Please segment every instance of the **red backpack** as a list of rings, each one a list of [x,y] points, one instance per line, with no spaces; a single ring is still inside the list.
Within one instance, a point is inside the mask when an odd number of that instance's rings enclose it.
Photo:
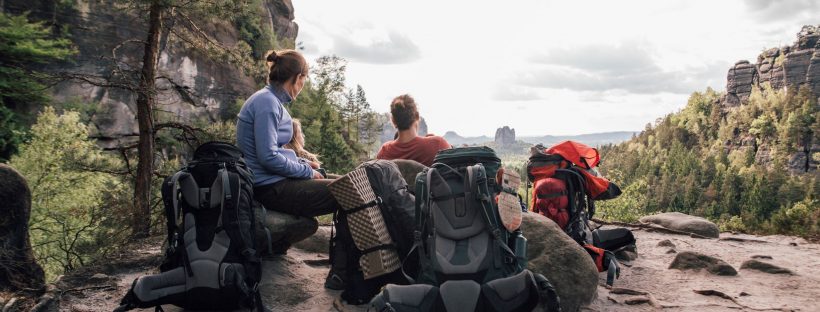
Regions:
[[[618,186],[601,177],[593,170],[601,160],[598,150],[577,142],[565,141],[546,149],[541,145],[533,146],[527,166],[528,179],[533,183],[533,202],[531,211],[542,215],[552,220],[577,242],[589,252],[600,271],[609,271],[610,275],[617,274],[617,265],[612,258],[612,253],[602,248],[596,247],[593,233],[588,224],[595,212],[594,201],[616,198],[621,192]],[[610,276],[607,281],[610,285],[615,276]]]

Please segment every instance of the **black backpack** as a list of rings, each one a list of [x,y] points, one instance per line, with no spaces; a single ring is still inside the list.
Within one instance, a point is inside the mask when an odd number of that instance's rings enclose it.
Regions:
[[[404,261],[413,241],[414,197],[410,192],[395,162],[384,160],[373,160],[361,164],[357,169],[341,178],[328,187],[343,207],[334,214],[334,226],[337,232],[331,237],[330,259],[334,267],[343,268],[344,272],[345,288],[340,297],[349,303],[358,305],[368,303],[387,283],[405,284],[406,280],[397,266],[393,271],[382,275],[371,277],[366,276],[361,265],[363,256],[373,256],[383,250],[393,250],[398,257],[398,264]],[[386,231],[393,243],[385,244],[376,244],[365,249],[360,248],[355,242],[353,235],[359,235],[364,241],[369,239],[361,236],[370,236],[376,234],[369,231],[368,226],[361,223],[361,219],[351,220],[353,213],[363,213],[372,214],[366,209],[375,209],[381,214]],[[350,193],[371,192],[376,199],[363,204],[350,197]],[[355,183],[347,183],[354,180],[360,180]],[[369,240],[375,239],[374,235]],[[360,179],[366,177],[366,181]],[[366,190],[361,188],[371,188]]]
[[[261,265],[255,249],[254,235],[256,226],[253,210],[253,178],[244,161],[241,151],[232,144],[220,142],[208,142],[197,148],[190,163],[172,176],[166,178],[163,183],[162,194],[167,222],[167,244],[164,260],[160,267],[161,273],[137,278],[116,311],[125,311],[135,308],[157,307],[160,311],[163,304],[171,304],[187,309],[228,310],[242,308],[264,309],[257,289],[261,276]]]
[[[502,223],[496,199],[501,192],[515,192],[504,188],[496,182],[496,175],[502,164],[492,149],[485,147],[467,147],[440,151],[435,158],[435,163],[416,177],[416,221],[410,257],[416,255],[420,266],[415,277],[407,276],[413,285],[389,285],[370,302],[375,311],[531,311],[539,305],[546,311],[560,311],[558,297],[547,279],[526,269],[526,241],[520,229],[508,230]]]

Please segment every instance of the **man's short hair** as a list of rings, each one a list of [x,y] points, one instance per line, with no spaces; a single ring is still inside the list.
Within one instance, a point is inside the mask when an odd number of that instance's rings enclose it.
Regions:
[[[404,94],[393,99],[391,103],[391,111],[392,119],[399,131],[400,130],[406,130],[410,128],[414,122],[419,119],[419,115],[416,104],[412,96],[408,94]]]

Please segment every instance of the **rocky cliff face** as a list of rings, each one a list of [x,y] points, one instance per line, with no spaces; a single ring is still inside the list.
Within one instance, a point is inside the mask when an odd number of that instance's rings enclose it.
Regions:
[[[820,28],[813,26],[804,26],[793,45],[770,49],[763,52],[759,55],[755,65],[746,60],[738,61],[727,73],[727,94],[721,102],[725,107],[734,107],[745,103],[751,92],[752,88],[759,87],[767,82],[773,89],[809,87],[814,95],[820,97]]]
[[[75,61],[50,67],[48,71],[79,73],[90,75],[106,76],[119,67],[129,70],[139,66],[143,51],[142,46],[132,41],[145,39],[147,28],[146,18],[133,9],[127,9],[121,2],[78,0],[68,5],[54,5],[55,1],[37,0],[8,0],[1,3],[4,10],[14,13],[29,11],[32,18],[44,20],[55,25],[59,29],[67,29],[79,52]],[[158,75],[169,79],[158,79],[157,116],[167,119],[192,123],[196,121],[211,122],[227,117],[238,99],[243,99],[254,92],[264,78],[248,76],[241,68],[207,58],[196,50],[185,47],[179,38],[166,32],[161,39]],[[92,118],[93,134],[103,147],[110,148],[136,141],[138,130],[136,119],[136,95],[128,90],[95,86],[85,83],[65,82],[53,87],[53,96],[57,102],[70,102],[93,103],[97,108]],[[298,25],[294,23],[294,9],[290,0],[263,0],[259,9],[261,28],[272,28],[279,41],[292,44],[298,31]],[[239,30],[229,21],[214,21],[199,26],[226,47],[233,47],[239,44]]]
[[[794,89],[805,87],[809,88],[813,95],[820,98],[820,26],[804,26],[797,36],[797,40],[790,46],[769,49],[761,53],[757,59],[757,63],[753,64],[746,60],[737,61],[734,66],[729,69],[727,76],[726,94],[721,98],[720,103],[725,110],[745,104],[754,88],[761,88],[764,84],[768,84],[774,89]],[[818,168],[818,161],[812,158],[813,154],[820,153],[820,142],[811,142],[804,142],[798,147],[798,151],[790,156],[787,163],[789,170],[795,173],[813,171]],[[765,144],[758,145],[754,137],[748,134],[736,133],[735,139],[725,143],[727,148],[742,150],[753,149],[755,153],[755,158],[758,163],[769,164],[772,160],[770,154],[770,148]]]

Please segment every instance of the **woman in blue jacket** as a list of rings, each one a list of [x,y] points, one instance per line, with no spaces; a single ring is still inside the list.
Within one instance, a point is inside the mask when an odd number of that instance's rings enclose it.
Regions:
[[[308,66],[303,56],[294,50],[285,50],[271,53],[265,58],[269,67],[268,85],[255,93],[244,103],[238,115],[237,128],[237,144],[244,154],[246,162],[254,175],[254,196],[265,208],[309,219],[313,222],[296,230],[300,233],[289,233],[283,241],[275,242],[275,252],[284,253],[290,245],[313,234],[318,226],[312,217],[331,213],[338,209],[339,205],[328,190],[327,185],[334,180],[324,178],[318,171],[319,164],[297,156],[294,151],[282,147],[291,141],[294,133],[292,119],[285,106],[296,98],[304,86],[308,73]]]

